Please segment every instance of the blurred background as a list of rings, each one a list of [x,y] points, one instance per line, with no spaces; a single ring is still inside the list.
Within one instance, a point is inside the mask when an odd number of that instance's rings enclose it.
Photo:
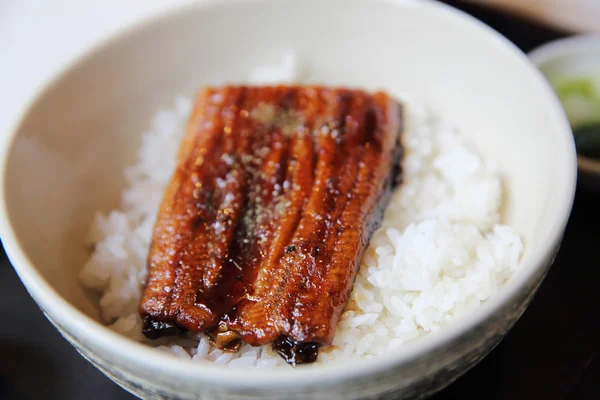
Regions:
[[[468,396],[479,399],[600,399],[600,295],[600,255],[596,249],[600,241],[600,194],[579,188],[562,247],[552,269],[528,310],[501,344],[480,364],[433,399],[462,399]],[[122,27],[166,9],[179,6],[194,0],[94,1],[58,0],[0,0],[0,134],[7,132],[18,111],[33,92],[71,59],[89,46]],[[48,322],[25,290],[2,250],[0,251],[0,399],[134,399],[105,377],[75,351]],[[600,0],[443,0],[483,21],[507,37],[525,52],[551,40],[585,32],[600,32]]]
[[[596,0],[468,0],[467,3],[501,11],[565,31],[574,32],[600,32],[600,3]]]

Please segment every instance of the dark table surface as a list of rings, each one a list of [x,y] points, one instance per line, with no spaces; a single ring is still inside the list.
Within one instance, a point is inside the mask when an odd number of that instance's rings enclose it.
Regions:
[[[499,346],[477,366],[446,389],[434,396],[435,400],[471,398],[481,399],[600,399],[600,295],[600,254],[597,250],[600,243],[600,194],[588,192],[579,189],[561,250],[548,276],[529,308]],[[0,257],[0,399],[18,400],[47,398],[58,399],[133,399],[134,397],[118,387],[86,361],[64,340],[45,318],[27,293],[2,250]],[[528,51],[542,43],[566,34],[452,0],[447,2],[464,10],[487,23],[506,36],[523,50]]]

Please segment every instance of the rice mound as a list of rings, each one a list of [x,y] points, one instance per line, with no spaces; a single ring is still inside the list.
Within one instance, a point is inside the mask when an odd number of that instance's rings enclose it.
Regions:
[[[455,129],[434,118],[424,107],[404,96],[406,127],[404,134],[403,182],[394,195],[385,213],[381,228],[375,232],[365,253],[347,306],[338,324],[332,346],[321,349],[316,365],[356,358],[368,358],[382,354],[443,328],[493,296],[518,268],[523,246],[520,236],[513,228],[501,224],[499,211],[503,192],[499,173],[491,163],[484,160]],[[212,346],[205,335],[191,333],[182,338],[165,338],[155,341],[146,340],[141,333],[142,324],[137,311],[146,272],[146,259],[156,215],[165,188],[175,167],[175,159],[191,108],[191,99],[177,97],[172,109],[159,111],[154,117],[150,128],[143,136],[137,163],[125,169],[126,184],[119,209],[95,216],[88,240],[95,247],[92,256],[82,269],[80,277],[85,286],[101,293],[100,306],[103,318],[115,331],[175,356],[197,362],[211,362],[236,367],[275,367],[288,365],[269,346],[255,347],[244,345],[238,353],[224,352]],[[266,84],[269,68],[264,68],[253,75]],[[286,69],[293,72],[291,56],[287,56]]]

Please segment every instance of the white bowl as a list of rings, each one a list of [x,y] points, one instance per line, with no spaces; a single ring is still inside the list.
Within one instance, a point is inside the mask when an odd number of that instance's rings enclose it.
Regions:
[[[521,314],[553,261],[571,209],[576,179],[576,159],[571,131],[559,102],[545,80],[522,53],[499,34],[469,16],[441,4],[413,0],[331,1],[211,0],[159,16],[113,36],[68,67],[24,109],[17,125],[1,143],[1,234],[6,251],[29,292],[64,336],[87,358],[111,378],[135,394],[146,397],[191,399],[202,398],[365,398],[386,393],[400,397],[423,395],[438,390],[465,372],[496,345]],[[278,59],[287,47],[295,50],[300,58],[310,64],[313,80],[329,84],[385,88],[392,93],[411,92],[446,120],[453,121],[479,148],[482,154],[499,163],[505,183],[504,219],[521,233],[527,246],[520,269],[492,300],[447,329],[379,358],[314,369],[234,370],[176,359],[116,334],[100,323],[96,299],[81,288],[77,275],[88,254],[82,242],[95,210],[109,210],[117,205],[123,182],[122,168],[131,163],[142,132],[156,109],[171,103],[176,93],[190,94],[202,85],[244,80],[252,67]]]
[[[549,42],[535,49],[529,53],[530,60],[545,74],[558,74],[587,73],[594,72],[600,76],[600,34],[584,34],[570,37]],[[586,187],[600,190],[600,160],[578,155],[579,178],[579,182]]]

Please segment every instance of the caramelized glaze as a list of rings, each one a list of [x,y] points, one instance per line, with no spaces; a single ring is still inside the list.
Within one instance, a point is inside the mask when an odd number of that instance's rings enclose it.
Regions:
[[[258,87],[230,86],[221,88],[208,88],[199,93],[180,151],[176,170],[165,192],[155,227],[148,260],[149,273],[139,309],[144,321],[144,334],[152,339],[165,335],[178,335],[184,330],[208,333],[219,347],[235,351],[243,341],[255,346],[273,342],[278,352],[291,364],[315,361],[319,346],[331,344],[337,322],[347,302],[365,248],[400,177],[400,154],[401,106],[383,92],[371,94],[358,90],[292,86]]]

